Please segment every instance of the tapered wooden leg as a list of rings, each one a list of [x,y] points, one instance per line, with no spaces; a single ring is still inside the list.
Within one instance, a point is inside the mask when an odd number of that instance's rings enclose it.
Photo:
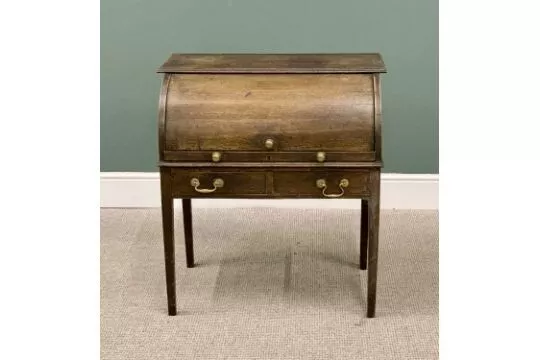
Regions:
[[[360,240],[360,262],[359,260],[361,270],[366,270],[367,266],[368,239],[368,201],[362,198],[361,203],[361,217]]]
[[[369,229],[368,262],[368,281],[367,304],[367,317],[371,318],[375,317],[376,303],[377,277],[378,250],[379,230],[380,204],[380,172],[378,171],[371,174],[371,197],[368,203],[369,222]]]
[[[182,199],[183,214],[184,230],[185,243],[186,255],[186,262],[188,268],[193,268],[194,266],[193,236],[192,225],[192,220],[191,199]]]
[[[161,170],[161,194],[162,216],[163,233],[165,260],[166,282],[168,306],[168,314],[172,316],[177,315],[176,304],[176,293],[175,270],[175,257],[174,234],[174,216],[173,201],[170,183],[170,173],[169,169],[165,168]]]

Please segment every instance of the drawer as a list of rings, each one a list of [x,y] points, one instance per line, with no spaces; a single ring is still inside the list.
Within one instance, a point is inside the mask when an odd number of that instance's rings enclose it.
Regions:
[[[367,74],[172,74],[168,80],[162,111],[164,115],[163,138],[163,149],[166,158],[176,156],[177,161],[190,161],[185,156],[190,152],[197,152],[208,159],[212,151],[220,151],[232,158],[245,155],[236,152],[252,153],[247,157],[276,158],[286,161],[299,161],[294,152],[303,152],[306,159],[315,159],[317,151],[327,151],[330,158],[340,158],[340,153],[353,153],[371,157],[375,150],[375,82],[373,75]]]
[[[263,162],[267,163],[274,162],[302,162],[321,163],[344,162],[357,162],[376,161],[375,152],[364,153],[316,151],[306,152],[258,152],[224,151],[164,151],[163,156],[163,161],[176,162],[205,162],[222,163]]]
[[[260,196],[264,196],[267,194],[266,187],[266,173],[263,171],[247,171],[237,172],[225,170],[198,171],[181,169],[171,169],[172,184],[172,192],[174,197],[220,197],[251,196],[255,197]]]
[[[273,175],[273,195],[277,197],[302,197],[325,198],[350,197],[358,197],[369,196],[370,172],[362,170],[337,170],[331,171],[310,170],[306,171],[275,171]]]

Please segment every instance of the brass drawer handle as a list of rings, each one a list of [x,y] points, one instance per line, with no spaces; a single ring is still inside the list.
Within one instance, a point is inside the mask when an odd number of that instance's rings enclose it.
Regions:
[[[220,188],[224,187],[224,183],[223,179],[219,178],[217,178],[213,180],[213,184],[214,188],[212,189],[199,189],[200,183],[200,181],[196,178],[192,178],[190,183],[192,187],[194,187],[197,192],[202,193],[210,193],[214,192],[219,188]]]
[[[349,183],[348,179],[345,179],[345,178],[340,180],[339,186],[341,190],[342,191],[338,194],[326,194],[326,191],[327,187],[326,180],[322,179],[318,179],[316,183],[316,185],[318,188],[322,189],[322,193],[324,197],[331,198],[338,198],[344,195],[345,192],[344,188],[348,187]]]

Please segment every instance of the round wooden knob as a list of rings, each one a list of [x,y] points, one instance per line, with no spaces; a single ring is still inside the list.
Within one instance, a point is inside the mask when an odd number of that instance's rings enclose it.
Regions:
[[[318,152],[316,156],[318,162],[324,162],[326,158],[325,152]]]
[[[274,140],[269,138],[265,140],[265,147],[268,149],[272,149],[274,146]]]

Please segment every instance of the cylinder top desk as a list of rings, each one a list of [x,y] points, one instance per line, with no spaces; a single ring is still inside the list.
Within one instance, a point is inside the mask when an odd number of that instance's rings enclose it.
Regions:
[[[163,76],[159,102],[158,122],[159,130],[159,158],[168,315],[176,315],[175,254],[173,216],[173,199],[182,198],[187,268],[194,267],[191,207],[191,199],[204,198],[357,198],[361,203],[359,268],[368,271],[367,294],[367,317],[375,317],[379,226],[381,154],[381,99],[380,74],[387,71],[380,54],[173,54],[158,70]]]

